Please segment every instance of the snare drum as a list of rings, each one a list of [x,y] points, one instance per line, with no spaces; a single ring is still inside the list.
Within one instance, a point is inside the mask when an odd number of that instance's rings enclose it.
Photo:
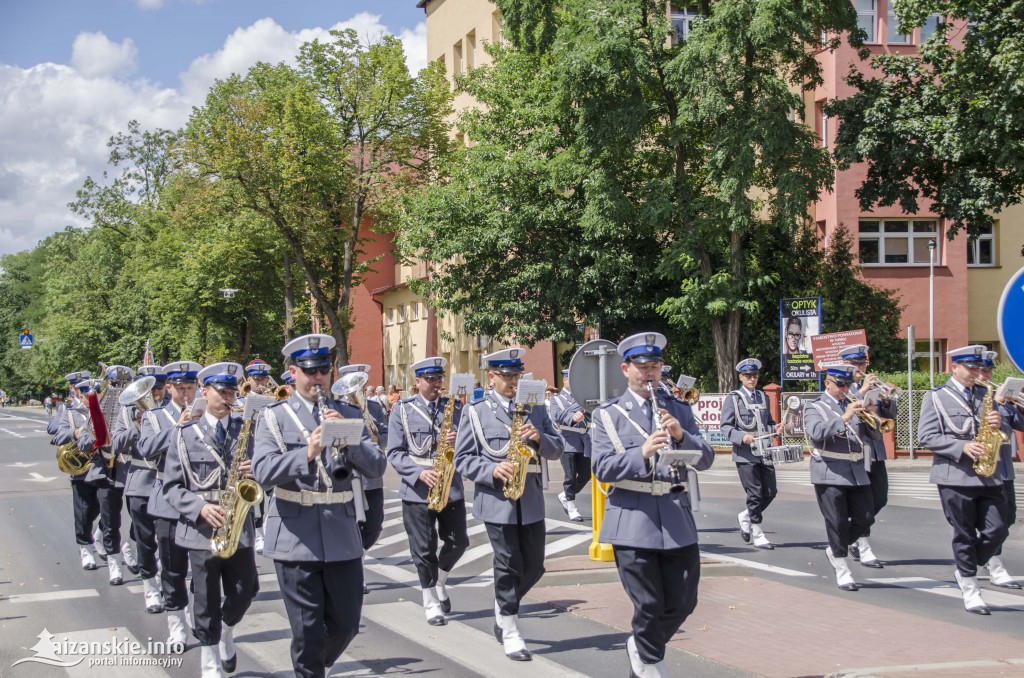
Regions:
[[[768,447],[765,452],[764,459],[765,463],[772,465],[778,465],[799,462],[804,460],[804,452],[801,445],[783,445]]]

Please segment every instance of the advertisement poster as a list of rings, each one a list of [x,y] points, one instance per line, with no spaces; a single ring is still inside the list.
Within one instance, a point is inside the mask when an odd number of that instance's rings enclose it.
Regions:
[[[819,372],[824,364],[840,361],[839,355],[840,351],[848,346],[867,344],[866,330],[861,329],[841,332],[821,334],[811,338],[811,346],[815,367]]]
[[[810,340],[821,332],[821,297],[811,297],[810,298],[780,299],[781,368],[783,380],[817,380],[818,376],[815,368]]]
[[[693,407],[693,413],[697,424],[703,436],[712,447],[731,449],[731,444],[728,439],[721,431],[721,412],[726,394],[702,394],[697,402]]]

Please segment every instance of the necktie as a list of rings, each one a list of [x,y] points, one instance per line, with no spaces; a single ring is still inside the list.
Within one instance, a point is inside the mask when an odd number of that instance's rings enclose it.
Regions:
[[[651,405],[649,401],[645,400],[642,406],[642,410],[644,417],[646,421],[650,421],[652,417],[651,412]]]
[[[845,412],[850,402],[846,399],[844,399],[840,401],[840,407],[843,412]]]
[[[219,444],[224,444],[226,437],[226,431],[221,421],[218,421],[216,426],[215,433],[216,439]]]
[[[318,403],[314,403],[312,410],[312,414],[315,422],[319,425],[321,422],[321,416],[319,407]]]
[[[759,392],[755,391],[753,394],[753,403],[757,404],[761,404],[761,397]]]

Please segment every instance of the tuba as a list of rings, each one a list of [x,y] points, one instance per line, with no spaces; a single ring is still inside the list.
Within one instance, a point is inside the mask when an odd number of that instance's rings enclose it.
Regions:
[[[144,376],[131,384],[122,391],[118,397],[119,404],[124,407],[134,407],[142,413],[155,408],[156,404],[152,396],[152,390],[157,380],[152,376]]]
[[[345,398],[349,401],[354,396],[356,405],[362,412],[364,423],[375,440],[379,434],[379,428],[369,411],[365,394],[363,389],[369,378],[367,374],[362,372],[350,372],[341,376],[331,387],[331,393],[336,396]]]

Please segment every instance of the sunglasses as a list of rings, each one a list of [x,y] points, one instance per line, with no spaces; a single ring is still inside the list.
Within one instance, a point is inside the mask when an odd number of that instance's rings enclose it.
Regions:
[[[425,380],[429,382],[439,382],[443,381],[443,376],[439,375],[434,375],[432,376],[421,376],[420,378]]]
[[[332,368],[329,366],[321,366],[317,367],[304,367],[300,368],[305,375],[310,376],[315,376],[318,372],[323,375],[330,374]]]

